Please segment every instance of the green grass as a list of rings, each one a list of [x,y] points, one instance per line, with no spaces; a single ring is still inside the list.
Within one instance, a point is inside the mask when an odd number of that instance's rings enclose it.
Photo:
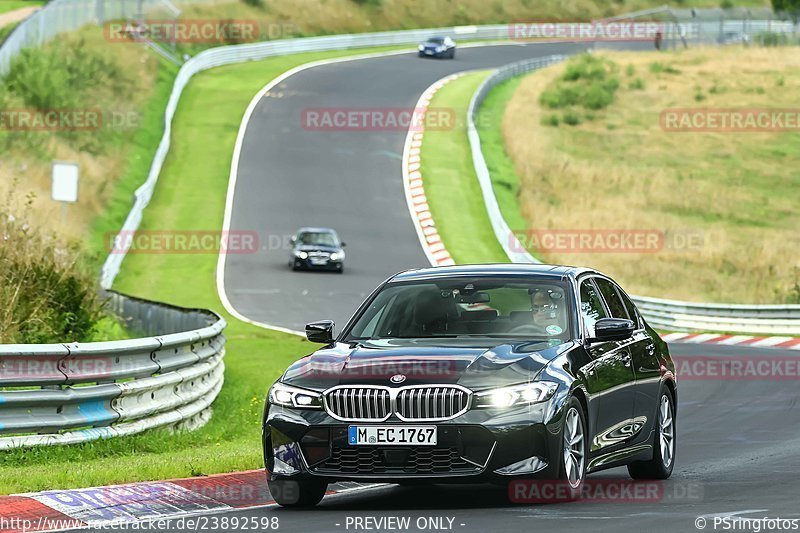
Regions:
[[[292,361],[309,353],[314,349],[305,339],[252,326],[234,319],[225,313],[215,291],[216,255],[145,255],[129,255],[114,288],[130,294],[184,306],[212,308],[228,320],[225,386],[214,405],[214,415],[210,423],[198,431],[174,433],[158,429],[141,435],[74,446],[11,451],[0,454],[0,493],[93,486],[117,483],[193,476],[261,467],[260,418],[266,389]],[[359,50],[296,55],[218,68],[196,76],[184,93],[173,124],[173,142],[155,194],[143,217],[142,229],[206,230],[221,228],[233,146],[244,111],[252,97],[273,78],[294,66],[320,59],[363,53]]]
[[[44,4],[44,1],[30,0],[0,0],[0,14],[6,13],[12,11],[23,8],[30,7],[40,6]]]
[[[516,77],[508,80],[492,89],[485,99],[479,111],[479,119],[476,124],[481,142],[482,149],[492,181],[493,189],[501,211],[507,223],[513,232],[525,232],[528,228],[528,223],[520,211],[518,198],[520,190],[520,181],[513,162],[506,152],[501,130],[503,114],[506,105],[518,86],[523,77]]]
[[[440,235],[452,257],[458,263],[476,263],[507,262],[507,257],[495,237],[486,212],[479,184],[474,171],[466,130],[466,112],[472,95],[488,72],[483,71],[469,74],[450,82],[436,93],[430,104],[432,108],[453,109],[456,119],[455,129],[429,130],[425,132],[420,158],[426,196]]]
[[[113,183],[113,191],[108,202],[101,213],[93,220],[86,245],[88,255],[95,270],[99,270],[108,252],[108,236],[116,233],[122,225],[131,208],[134,193],[147,176],[164,129],[164,113],[178,68],[162,61],[159,65],[153,94],[141,111],[141,124],[130,141],[123,173],[117,181]]]

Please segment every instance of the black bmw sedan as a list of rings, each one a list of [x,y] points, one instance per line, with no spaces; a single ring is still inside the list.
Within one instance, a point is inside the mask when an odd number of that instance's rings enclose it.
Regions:
[[[345,480],[383,482],[487,482],[505,484],[516,478],[558,480],[578,492],[588,472],[626,465],[632,478],[664,479],[672,475],[675,453],[677,391],[674,366],[665,342],[650,328],[626,293],[610,278],[590,269],[542,265],[482,265],[428,268],[400,273],[383,282],[366,300],[337,336],[331,321],[314,322],[306,327],[307,339],[325,346],[292,364],[268,392],[263,421],[263,444],[269,487],[274,499],[283,506],[307,506],[319,503],[329,482]]]
[[[299,229],[291,239],[292,247],[289,260],[289,264],[293,270],[309,269],[320,270],[333,270],[339,273],[343,272],[344,267],[345,253],[344,249],[345,245],[333,229],[327,228],[304,227]]]

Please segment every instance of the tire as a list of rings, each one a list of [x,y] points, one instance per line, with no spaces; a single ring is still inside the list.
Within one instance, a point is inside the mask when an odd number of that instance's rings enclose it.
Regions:
[[[654,433],[653,456],[649,461],[640,461],[629,464],[628,469],[629,475],[634,479],[645,479],[662,480],[670,477],[674,467],[676,444],[676,426],[674,397],[670,389],[664,388],[659,397],[656,419],[656,429]]]
[[[559,464],[558,477],[559,481],[566,481],[569,494],[571,500],[579,499],[587,471],[588,443],[588,434],[585,413],[581,404],[576,398],[571,397],[565,408],[564,422],[562,428],[562,444]]]
[[[449,56],[450,59],[454,59],[455,57],[455,48],[451,49]]]
[[[318,481],[308,480],[268,480],[268,485],[271,497],[281,506],[293,508],[310,507],[316,506],[322,499],[327,489],[327,483]]]

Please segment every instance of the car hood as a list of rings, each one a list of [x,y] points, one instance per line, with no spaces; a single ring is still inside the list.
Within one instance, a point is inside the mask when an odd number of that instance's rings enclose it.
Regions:
[[[341,247],[322,245],[297,245],[294,249],[297,251],[303,251],[307,252],[314,251],[319,251],[331,253],[340,251]]]
[[[521,383],[534,379],[549,362],[572,346],[571,342],[559,344],[555,341],[528,342],[511,344],[500,344],[490,347],[471,347],[447,345],[435,346],[415,346],[413,342],[382,341],[364,346],[338,343],[297,361],[287,370],[282,379],[284,383],[313,390],[322,391],[337,385],[357,384],[395,386],[430,384],[456,384],[477,390]],[[391,378],[398,375],[405,376],[401,383],[392,383]]]

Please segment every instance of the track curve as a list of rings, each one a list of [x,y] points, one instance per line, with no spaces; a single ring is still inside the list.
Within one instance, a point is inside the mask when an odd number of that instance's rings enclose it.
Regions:
[[[421,60],[412,53],[334,63],[300,71],[272,88],[258,102],[244,132],[233,197],[229,231],[257,231],[262,245],[261,254],[226,255],[223,285],[229,302],[241,314],[252,320],[299,331],[308,321],[332,317],[340,326],[374,287],[394,273],[409,268],[429,266],[410,217],[404,196],[400,160],[407,131],[309,131],[302,126],[303,111],[315,108],[413,108],[420,94],[438,79],[459,71],[493,67],[532,57],[574,52],[587,48],[588,44],[552,44],[487,46],[460,49],[455,60]],[[289,251],[281,243],[300,226],[329,226],[335,228],[348,244],[345,274],[293,272],[288,268]]]
[[[318,133],[301,128],[302,109],[325,107],[413,107],[420,93],[436,80],[457,71],[491,67],[531,57],[574,52],[586,46],[575,44],[538,44],[460,49],[456,61],[423,61],[409,54],[339,63],[303,71],[283,81],[258,102],[244,136],[231,216],[231,230],[257,231],[262,236],[285,237],[302,225],[328,225],[336,228],[348,243],[348,269],[344,275],[290,272],[287,249],[269,249],[259,254],[226,256],[224,284],[228,298],[237,311],[253,320],[296,330],[313,319],[332,318],[341,325],[372,288],[399,269],[428,266],[406,207],[399,163],[406,131]],[[724,514],[751,517],[800,518],[796,503],[800,470],[800,388],[795,380],[770,381],[688,380],[680,382],[678,447],[675,473],[664,485],[667,494],[692,487],[700,493],[691,498],[621,504],[595,503],[519,506],[509,504],[505,491],[486,487],[388,487],[326,498],[317,510],[304,512],[267,508],[236,512],[248,516],[274,515],[280,517],[282,531],[346,531],[346,517],[381,516],[454,517],[453,529],[468,531],[518,531],[538,526],[567,528],[578,531],[696,531],[696,517]],[[724,346],[676,344],[670,347],[677,357],[800,357],[800,352]],[[616,468],[599,476],[626,478],[626,471]]]

